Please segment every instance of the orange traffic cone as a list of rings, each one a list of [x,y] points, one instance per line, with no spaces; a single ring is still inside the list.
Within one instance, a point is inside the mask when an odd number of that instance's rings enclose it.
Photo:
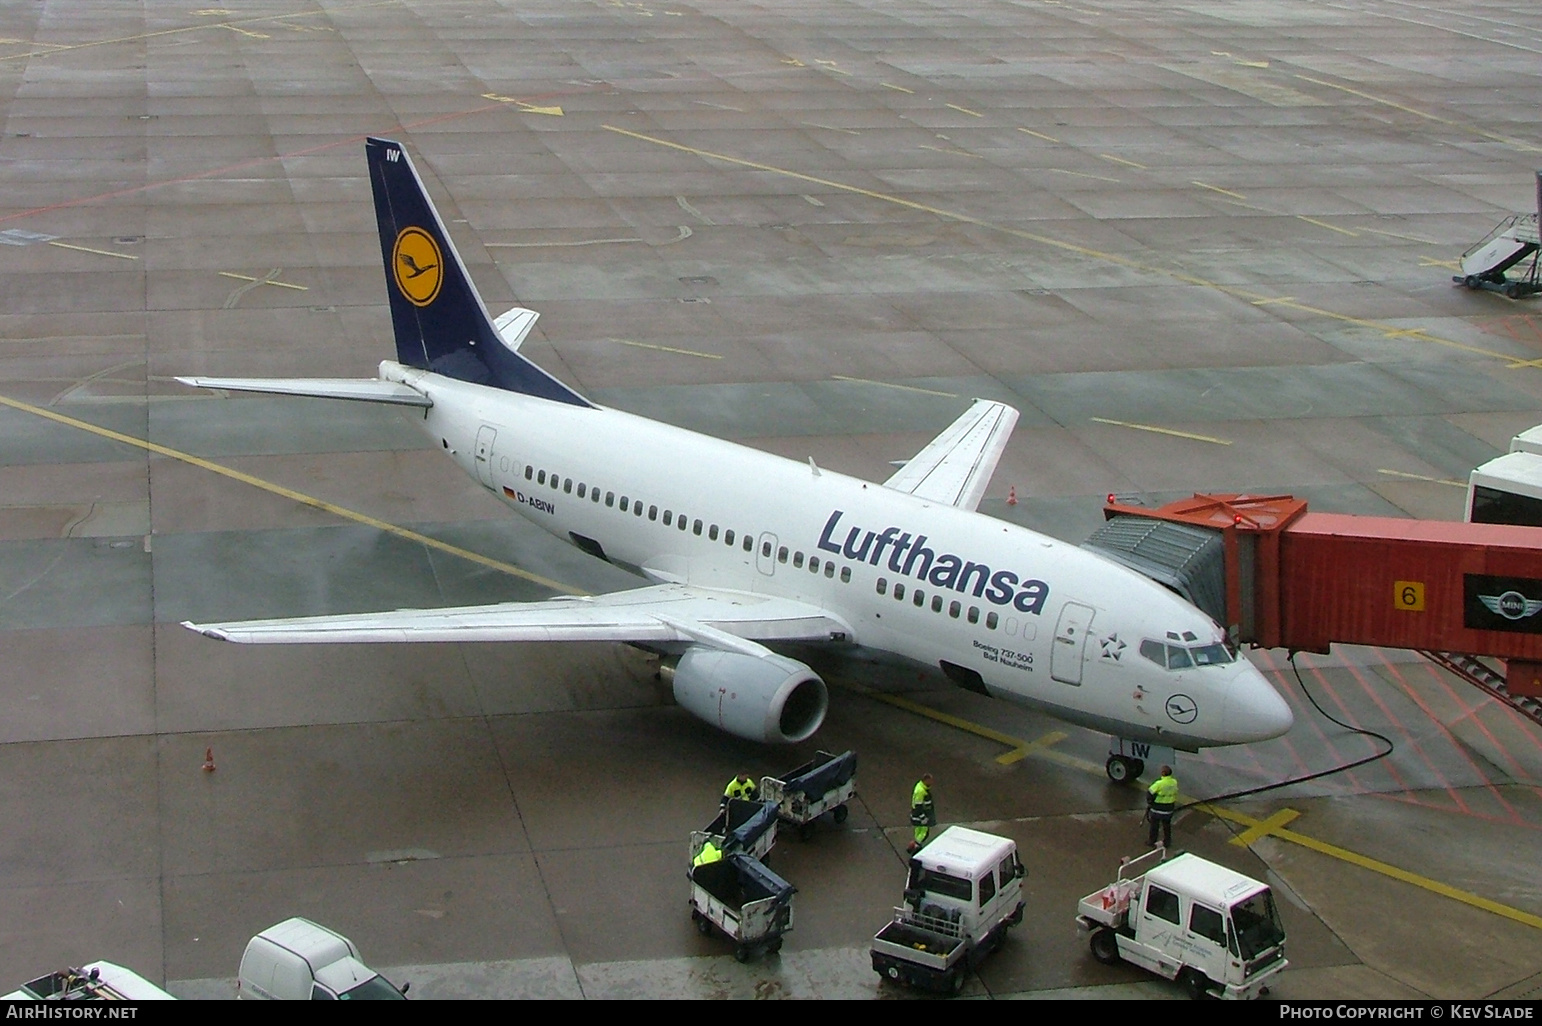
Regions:
[[[1009,493],[1006,501],[1008,506],[1015,506],[1018,502],[1014,486],[1009,486]]]
[[[202,768],[205,772],[211,772],[216,770],[216,766],[213,759],[212,751],[212,747],[206,748],[205,759]]]

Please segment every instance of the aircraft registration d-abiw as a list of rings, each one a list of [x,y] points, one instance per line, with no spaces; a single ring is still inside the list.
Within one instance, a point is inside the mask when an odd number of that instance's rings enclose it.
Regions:
[[[812,668],[774,649],[815,643],[935,666],[960,688],[1025,704],[1127,741],[1186,750],[1264,740],[1284,733],[1293,723],[1288,705],[1210,618],[1160,585],[1103,557],[975,511],[1019,414],[1006,404],[979,400],[885,482],[869,482],[597,405],[557,380],[518,352],[539,315],[521,307],[491,319],[408,155],[397,142],[370,138],[366,146],[398,357],[381,363],[376,380],[180,378],[196,387],[393,403],[420,410],[421,426],[468,474],[521,515],[584,551],[641,575],[648,585],[611,594],[481,606],[187,625],[211,638],[243,643],[602,641],[633,643],[667,652],[677,703],[702,719],[737,736],[773,744],[803,741],[821,726],[828,704],[828,689]],[[1113,756],[1108,771],[1118,780],[1140,771],[1134,759]]]

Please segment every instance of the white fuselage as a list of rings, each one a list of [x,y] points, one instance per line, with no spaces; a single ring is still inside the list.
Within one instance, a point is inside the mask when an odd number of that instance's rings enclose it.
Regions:
[[[1245,658],[1171,669],[1159,658],[1168,647],[1215,650],[1225,640],[1213,620],[1157,584],[1101,556],[979,513],[921,499],[875,484],[615,410],[566,404],[467,383],[386,362],[380,377],[410,385],[433,400],[421,425],[474,478],[527,519],[565,540],[602,549],[605,557],[657,580],[776,596],[816,605],[849,628],[849,641],[942,669],[960,686],[1035,706],[1063,719],[1133,740],[1186,749],[1259,740],[1279,735],[1291,723],[1288,706]]]

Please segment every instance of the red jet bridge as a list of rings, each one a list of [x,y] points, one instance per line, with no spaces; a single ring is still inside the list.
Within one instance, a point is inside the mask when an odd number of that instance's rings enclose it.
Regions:
[[[1184,596],[1226,626],[1234,641],[1326,654],[1333,643],[1413,649],[1542,723],[1542,573],[1542,528],[1318,513],[1309,513],[1307,503],[1287,495],[1197,495],[1155,509],[1109,495],[1104,525],[1083,545],[1140,571]],[[1498,673],[1479,656],[1505,660],[1506,672]]]

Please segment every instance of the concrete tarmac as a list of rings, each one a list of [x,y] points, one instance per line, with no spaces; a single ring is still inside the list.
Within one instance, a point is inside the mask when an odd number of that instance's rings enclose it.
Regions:
[[[906,672],[846,663],[825,667],[834,701],[816,747],[860,752],[859,797],[846,824],[778,843],[771,864],[797,886],[796,927],[779,959],[741,965],[689,921],[684,848],[733,772],[785,772],[816,749],[769,750],[721,735],[674,706],[643,653],[612,645],[231,646],[191,634],[178,622],[520,600],[638,583],[517,519],[436,452],[401,413],[348,403],[213,395],[176,385],[175,375],[368,376],[393,351],[362,139],[383,134],[407,145],[492,311],[523,304],[543,314],[523,351],[597,401],[879,481],[981,395],[1023,411],[982,511],[1076,542],[1095,529],[1109,491],[1162,501],[1200,491],[1292,492],[1323,511],[1460,519],[1467,472],[1542,418],[1542,331],[1532,302],[1452,287],[1457,257],[1506,215],[1535,209],[1542,9],[1501,0],[986,3],[254,0],[232,8],[47,0],[0,7],[0,809],[0,983],[103,957],[132,967],[184,997],[227,997],[247,937],[293,914],[330,924],[421,997],[905,997],[870,971],[866,944],[901,896],[909,787],[924,769],[936,774],[940,816],[1014,836],[1029,870],[1027,921],[965,991],[987,997],[1174,999],[1177,986],[1093,961],[1073,927],[1074,906],[1144,845],[1140,793],[1103,777],[1106,738]],[[1298,713],[1286,738],[1181,760],[1183,792],[1198,799],[1348,764],[1386,747],[1319,714],[1385,734],[1392,754],[1356,769],[1179,817],[1175,843],[1270,882],[1282,899],[1292,964],[1273,991],[1280,998],[1542,997],[1542,728],[1407,653],[1348,648],[1325,657],[1252,652]]]

